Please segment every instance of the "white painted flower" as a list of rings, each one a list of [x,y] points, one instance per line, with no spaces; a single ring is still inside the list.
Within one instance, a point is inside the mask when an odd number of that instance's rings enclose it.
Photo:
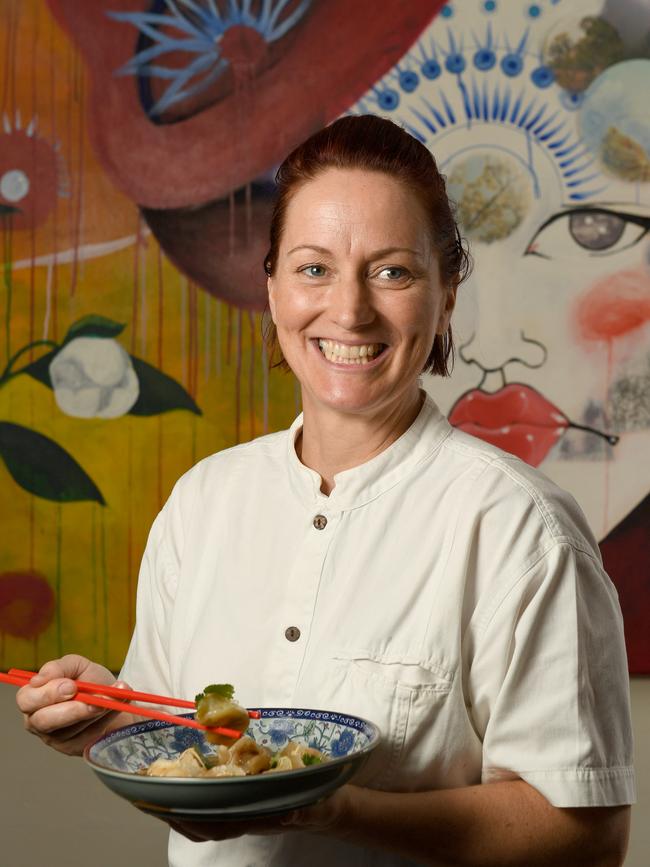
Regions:
[[[78,337],[67,343],[61,351],[57,353],[50,365],[49,372],[56,401],[60,409],[68,415],[81,418],[115,418],[124,415],[133,407],[139,396],[139,383],[129,355],[117,341],[111,338],[89,337]]]

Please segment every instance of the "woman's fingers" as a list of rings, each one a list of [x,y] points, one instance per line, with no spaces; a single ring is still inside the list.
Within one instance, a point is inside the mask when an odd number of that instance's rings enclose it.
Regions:
[[[88,724],[91,720],[98,719],[106,714],[106,710],[75,701],[65,698],[66,694],[62,694],[55,688],[59,681],[55,681],[47,686],[34,690],[23,697],[19,697],[19,707],[26,716],[25,725],[28,730],[36,734],[50,734],[60,729],[64,729],[81,722]],[[31,687],[24,687],[28,691]]]
[[[16,698],[18,707],[23,714],[25,727],[28,731],[40,737],[44,742],[65,752],[77,752],[79,747],[79,736],[84,732],[83,742],[88,741],[91,725],[107,717],[107,710],[72,700],[77,691],[74,680],[78,679],[104,684],[115,684],[115,678],[107,669],[79,655],[71,654],[45,663],[28,684],[18,690]]]
[[[16,694],[16,698],[19,709],[24,713],[29,715],[34,714],[44,708],[54,706],[60,703],[69,702],[76,692],[76,688],[73,682],[67,678],[58,678],[44,682],[41,686],[30,683],[20,688]]]
[[[98,682],[111,683],[113,679],[110,672],[86,658],[77,654],[68,654],[63,657],[46,662],[35,676],[31,679],[30,684],[34,686],[40,686],[52,680],[64,678],[75,679],[91,679],[85,674],[91,669],[96,669],[99,676],[104,678]],[[105,679],[107,674],[111,680]]]

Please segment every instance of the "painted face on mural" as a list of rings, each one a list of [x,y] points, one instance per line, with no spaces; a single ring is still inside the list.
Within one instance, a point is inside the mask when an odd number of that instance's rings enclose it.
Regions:
[[[648,479],[638,472],[639,455],[650,450],[650,243],[650,128],[644,103],[650,84],[650,61],[639,57],[629,16],[610,16],[611,3],[583,2],[573,12],[559,4],[508,4],[474,2],[449,4],[394,74],[385,79],[355,107],[360,111],[376,111],[401,122],[430,147],[444,175],[475,264],[471,278],[460,290],[453,325],[458,353],[451,380],[427,379],[426,385],[454,424],[539,466],[577,497],[599,535],[605,535],[648,491]]]
[[[424,212],[414,194],[395,179],[381,173],[356,170],[328,170],[298,189],[290,201],[280,246],[277,269],[269,282],[270,305],[283,354],[301,384],[305,411],[327,408],[346,413],[365,413],[401,405],[413,399],[418,389],[418,378],[431,348],[435,332],[445,332],[453,299],[443,290]]]

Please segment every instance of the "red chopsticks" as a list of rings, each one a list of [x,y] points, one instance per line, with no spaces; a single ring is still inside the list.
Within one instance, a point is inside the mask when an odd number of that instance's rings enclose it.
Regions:
[[[129,704],[125,701],[117,701],[102,697],[102,694],[128,700],[148,702],[195,709],[195,702],[157,695],[82,681],[74,681],[78,691],[73,700],[112,710],[130,713],[136,716],[142,716],[212,732],[231,738],[240,738],[242,733],[236,730],[223,727],[208,727],[192,719]],[[0,672],[0,681],[18,686],[25,686],[38,673],[12,668],[7,675]],[[251,718],[259,718],[260,714],[256,711],[248,711]]]
[[[196,706],[194,702],[190,701],[129,690],[116,687],[75,680],[76,687],[79,692],[100,694],[112,697],[118,697],[125,700],[140,701],[186,708],[194,710]],[[29,680],[38,673],[34,672],[12,668],[7,674]]]
[[[78,692],[99,694],[131,701],[139,701],[185,708],[195,710],[196,704],[191,701],[142,692],[83,681],[75,680]],[[21,677],[28,680],[36,676],[37,672],[11,668],[7,674],[17,677]],[[256,711],[248,711],[249,718],[260,718],[260,713]]]

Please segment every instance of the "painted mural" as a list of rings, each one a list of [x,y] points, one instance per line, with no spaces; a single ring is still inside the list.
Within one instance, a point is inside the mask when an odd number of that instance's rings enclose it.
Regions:
[[[401,123],[432,150],[445,175],[476,264],[461,292],[455,322],[457,357],[452,379],[423,381],[454,424],[522,457],[570,490],[585,509],[622,600],[631,671],[650,672],[650,642],[646,620],[650,589],[650,128],[646,105],[650,82],[650,2],[646,0],[474,0],[353,3],[327,0],[0,0],[0,217],[3,299],[0,350],[0,473],[3,540],[0,550],[0,667],[30,667],[73,649],[118,669],[132,629],[137,569],[149,526],[178,475],[206,454],[289,424],[301,406],[294,379],[270,368],[262,338],[265,286],[263,268],[275,166],[307,134],[344,113],[377,113]]]

